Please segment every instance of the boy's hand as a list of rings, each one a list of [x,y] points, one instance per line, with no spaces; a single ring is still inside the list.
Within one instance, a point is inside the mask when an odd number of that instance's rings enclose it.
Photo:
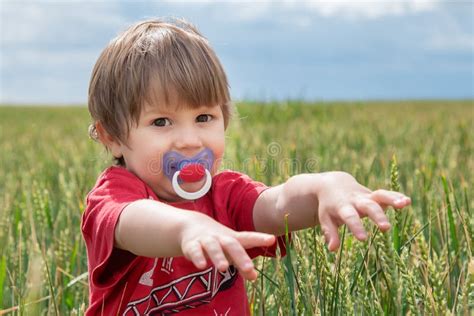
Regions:
[[[252,261],[244,249],[263,246],[271,246],[275,241],[275,236],[263,233],[253,232],[237,232],[217,222],[211,218],[205,215],[197,213],[193,213],[182,227],[180,234],[180,242],[183,254],[188,259],[193,262],[198,269],[205,269],[207,262],[206,257],[221,271],[225,271],[231,263],[236,267],[245,279],[254,280],[258,277]]]
[[[389,206],[399,209],[411,204],[410,198],[401,193],[392,191],[382,190],[372,191],[358,183],[350,174],[343,172],[330,172],[321,174],[322,178],[322,182],[317,193],[319,205],[318,210],[318,219],[320,224],[330,251],[334,251],[339,247],[340,241],[337,228],[345,223],[357,239],[362,241],[367,239],[367,234],[361,221],[361,217],[368,217],[384,232],[390,229],[390,224],[384,212],[385,208]]]

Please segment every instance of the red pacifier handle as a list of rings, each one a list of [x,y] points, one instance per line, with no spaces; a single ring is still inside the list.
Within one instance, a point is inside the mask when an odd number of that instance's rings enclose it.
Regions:
[[[194,164],[189,164],[185,166],[181,169],[178,177],[184,182],[196,182],[201,180],[205,175],[205,169],[202,165],[197,163],[192,163]]]

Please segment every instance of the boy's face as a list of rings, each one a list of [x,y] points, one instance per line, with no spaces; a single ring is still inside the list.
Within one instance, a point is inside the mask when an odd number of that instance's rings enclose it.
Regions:
[[[212,176],[217,173],[225,148],[224,116],[219,105],[209,107],[172,109],[162,109],[156,106],[146,105],[142,111],[138,125],[131,127],[127,144],[115,144],[112,151],[115,156],[122,155],[125,161],[126,167],[144,181],[152,188],[159,198],[170,202],[183,201],[173,190],[170,179],[164,174],[163,163],[164,154],[171,151],[175,151],[186,157],[192,157],[201,152],[206,148],[211,149],[215,160],[210,171]],[[182,189],[189,192],[194,192],[200,189],[205,182],[205,178],[198,182],[181,184]]]

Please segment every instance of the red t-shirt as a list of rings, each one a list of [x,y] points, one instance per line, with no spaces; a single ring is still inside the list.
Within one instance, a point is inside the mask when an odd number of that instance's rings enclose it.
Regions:
[[[211,264],[201,271],[184,257],[162,258],[152,258],[137,256],[129,252],[114,247],[114,236],[115,226],[122,210],[131,202],[142,199],[159,200],[153,191],[139,178],[124,168],[113,166],[104,171],[87,197],[87,206],[82,218],[82,231],[87,247],[90,296],[90,305],[85,315],[164,315],[180,312],[180,315],[250,315],[244,280],[232,265],[226,272],[220,272]],[[206,214],[222,224],[238,231],[254,231],[253,218],[253,207],[258,197],[267,187],[243,174],[231,171],[224,171],[213,177],[211,190],[203,197],[194,201],[174,203],[167,203],[173,206]],[[255,248],[246,250],[252,258],[260,255],[275,256],[276,244],[268,248]],[[284,255],[284,240],[279,237],[278,242],[281,250]]]

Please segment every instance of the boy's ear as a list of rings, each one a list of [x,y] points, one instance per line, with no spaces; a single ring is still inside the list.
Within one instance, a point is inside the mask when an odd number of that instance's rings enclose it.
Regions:
[[[98,140],[111,151],[112,155],[116,158],[119,158],[123,156],[122,154],[121,147],[122,144],[107,132],[99,120],[95,123],[95,127],[97,135]]]

